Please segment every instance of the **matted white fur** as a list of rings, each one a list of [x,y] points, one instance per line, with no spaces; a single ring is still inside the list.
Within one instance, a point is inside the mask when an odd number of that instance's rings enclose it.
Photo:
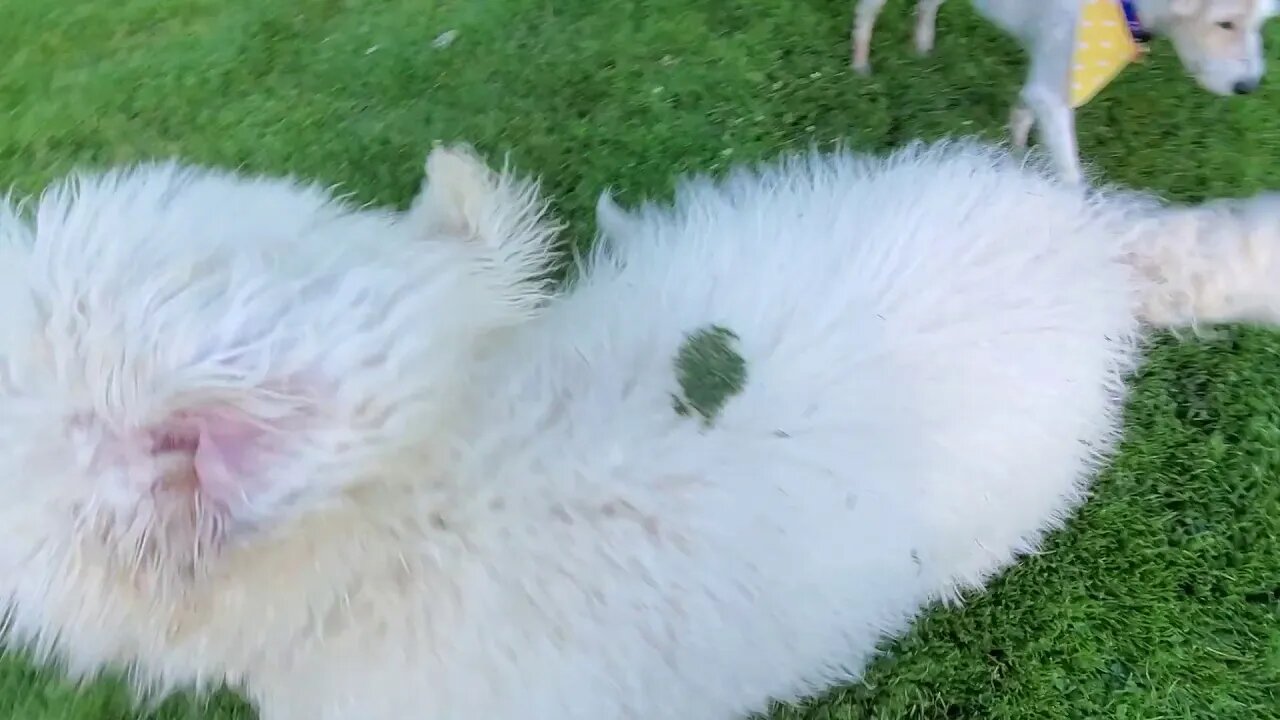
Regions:
[[[0,317],[0,597],[8,606],[7,638],[83,678],[105,668],[127,669],[140,689],[159,692],[229,683],[246,693],[267,720],[468,720],[484,718],[729,720],[858,676],[882,639],[903,630],[922,607],[977,587],[1057,528],[1081,500],[1119,432],[1124,373],[1134,365],[1143,317],[1162,324],[1276,317],[1274,199],[1174,210],[1137,196],[1079,191],[998,151],[964,143],[907,149],[885,160],[844,154],[802,156],[717,181],[696,178],[682,185],[674,207],[648,206],[629,214],[603,199],[601,222],[611,231],[575,286],[554,297],[544,281],[554,234],[532,184],[491,172],[464,150],[435,150],[425,191],[406,214],[353,209],[304,184],[164,165],[78,178],[0,216],[6,313]],[[686,335],[714,323],[736,333],[748,380],[709,426],[674,411],[674,358]],[[1231,214],[1233,224],[1201,224],[1204,214]]]

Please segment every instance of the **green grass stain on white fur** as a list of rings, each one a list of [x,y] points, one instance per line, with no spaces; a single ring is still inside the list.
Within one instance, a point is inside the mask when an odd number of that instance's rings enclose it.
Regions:
[[[710,325],[687,335],[676,356],[674,366],[681,391],[681,395],[673,395],[673,406],[676,413],[685,417],[699,415],[704,425],[709,427],[731,397],[741,392],[746,383],[747,371],[745,360],[735,347],[739,338],[733,331],[718,325]]]

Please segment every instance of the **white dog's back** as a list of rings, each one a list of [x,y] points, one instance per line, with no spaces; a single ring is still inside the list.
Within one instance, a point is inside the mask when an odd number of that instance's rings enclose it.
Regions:
[[[716,183],[696,180],[680,189],[674,212],[648,208],[619,223],[582,283],[528,330],[530,344],[502,369],[497,398],[520,397],[520,406],[485,414],[489,447],[543,445],[537,460],[515,456],[492,477],[535,480],[522,504],[573,509],[561,540],[546,547],[531,536],[520,546],[550,553],[512,564],[531,583],[568,551],[581,563],[564,583],[608,577],[598,588],[620,602],[565,611],[594,646],[591,656],[614,659],[613,683],[635,672],[635,717],[721,717],[725,711],[758,709],[767,697],[791,697],[858,671],[884,632],[900,630],[920,605],[974,586],[1040,540],[1076,503],[1116,431],[1123,371],[1131,359],[1137,330],[1135,285],[1122,261],[1125,208],[1100,205],[977,147],[909,152],[889,162],[845,156],[811,157]],[[672,410],[683,391],[675,365],[682,347],[709,328],[722,328],[744,363],[744,381],[711,419]],[[514,435],[526,408],[560,407]],[[629,515],[612,521],[602,508],[631,507]],[[690,712],[703,704],[720,712]]]
[[[437,155],[428,193],[402,221],[370,225],[396,237],[417,227],[434,263],[405,268],[404,313],[421,321],[405,338],[372,320],[350,333],[325,312],[306,320],[315,298],[299,297],[289,316],[317,353],[374,353],[345,367],[340,396],[362,422],[378,419],[376,439],[319,394],[326,421],[346,421],[329,455],[309,454],[307,468],[342,483],[298,495],[278,517],[259,514],[255,526],[180,567],[95,565],[104,536],[73,522],[22,522],[93,506],[95,474],[78,466],[52,477],[66,507],[21,492],[29,456],[11,451],[0,482],[13,547],[42,547],[38,556],[1,555],[0,593],[17,605],[15,636],[83,667],[131,662],[143,680],[160,685],[227,680],[247,691],[267,720],[529,717],[727,720],[858,675],[883,636],[901,631],[921,606],[975,586],[1039,543],[1080,501],[1119,429],[1124,373],[1135,361],[1141,319],[1170,323],[1222,320],[1278,307],[1270,291],[1271,216],[1236,214],[1237,230],[1209,242],[1193,228],[1201,210],[1170,211],[1141,198],[1081,193],[990,149],[958,144],[912,149],[885,160],[843,155],[807,157],[718,181],[685,183],[672,210],[649,206],[629,214],[602,203],[606,239],[574,287],[542,306],[519,274],[539,272],[549,236],[528,186],[492,177],[464,157]],[[54,404],[10,371],[3,385],[10,397]],[[249,263],[245,281],[271,285],[278,270]],[[108,329],[119,342],[145,348],[156,340]],[[445,306],[454,286],[470,294],[464,309]],[[451,324],[475,311],[476,339]],[[121,285],[121,304],[142,301]]]

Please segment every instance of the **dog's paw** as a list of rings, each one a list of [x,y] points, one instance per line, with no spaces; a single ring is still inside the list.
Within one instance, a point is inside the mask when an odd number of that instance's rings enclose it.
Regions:
[[[419,227],[434,235],[442,234],[476,241],[493,248],[510,247],[516,244],[538,245],[555,227],[546,217],[546,205],[540,196],[537,180],[520,177],[505,167],[500,171],[493,170],[471,146],[462,144],[435,147],[428,153],[425,163],[425,180],[421,191],[410,209],[410,214]]]
[[[1034,125],[1035,119],[1033,111],[1026,106],[1018,105],[1013,108],[1010,114],[1009,125],[1010,140],[1013,148],[1020,151],[1024,151],[1028,145],[1031,131]]]
[[[436,232],[466,237],[477,236],[482,216],[488,213],[499,187],[498,177],[470,146],[462,144],[435,147],[428,153],[425,163],[426,182],[412,209],[419,221]]]
[[[493,172],[470,144],[461,143],[448,145],[436,145],[427,155],[424,169],[429,180],[460,186],[487,187],[492,185],[491,179]]]
[[[870,36],[863,37],[855,30],[850,51],[850,65],[853,72],[864,77],[870,75],[872,71],[870,60]]]
[[[426,177],[422,190],[409,210],[409,221],[425,239],[451,238],[470,243],[483,276],[492,282],[492,288],[498,301],[520,313],[540,303],[547,290],[546,278],[553,260],[552,250],[560,225],[549,217],[536,180],[523,178],[506,168],[501,171],[492,170],[470,146],[460,144],[433,148],[427,156],[425,163]]]
[[[934,49],[935,39],[935,31],[931,28],[917,28],[914,37],[913,45],[917,56],[924,57],[930,55]]]

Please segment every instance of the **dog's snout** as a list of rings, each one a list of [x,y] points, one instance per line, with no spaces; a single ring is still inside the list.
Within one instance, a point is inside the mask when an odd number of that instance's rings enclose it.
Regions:
[[[1233,92],[1238,95],[1250,94],[1258,88],[1260,81],[1257,77],[1245,79],[1237,80],[1232,87]]]

